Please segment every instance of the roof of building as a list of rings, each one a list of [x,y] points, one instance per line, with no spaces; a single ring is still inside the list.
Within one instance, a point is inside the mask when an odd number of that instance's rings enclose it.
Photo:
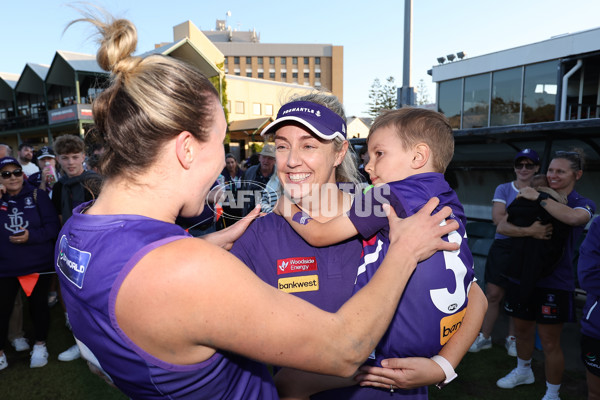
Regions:
[[[140,55],[143,58],[153,54],[168,55],[181,60],[187,61],[198,68],[205,76],[210,77],[219,75],[222,71],[197,48],[189,38],[185,38],[175,42],[168,43],[144,53]]]
[[[255,43],[260,43],[260,34],[255,31],[243,31],[221,30],[212,30],[210,31],[202,31],[203,34],[210,39],[213,43],[220,42],[232,42]]]
[[[257,131],[264,126],[273,121],[272,117],[260,117],[262,118],[249,119],[236,121],[232,121],[229,125],[228,130],[231,132],[242,131],[250,134],[254,133],[258,133]]]
[[[274,44],[238,42],[214,42],[214,45],[226,56],[302,56],[325,57],[332,57],[332,44]]]
[[[567,57],[596,51],[600,50],[600,27],[571,34],[556,36],[546,40],[471,58],[466,58],[461,60],[438,65],[432,67],[432,77],[434,82],[442,81],[504,69]]]
[[[15,88],[17,92],[43,95],[45,88],[44,82],[50,67],[47,65],[27,63],[21,75]]]

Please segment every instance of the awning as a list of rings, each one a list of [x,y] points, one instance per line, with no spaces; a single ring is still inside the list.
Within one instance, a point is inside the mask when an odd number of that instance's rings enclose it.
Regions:
[[[249,136],[254,135],[259,135],[262,129],[268,124],[274,120],[270,117],[261,117],[263,118],[249,119],[244,120],[232,121],[229,125],[228,132],[231,134],[244,134]]]

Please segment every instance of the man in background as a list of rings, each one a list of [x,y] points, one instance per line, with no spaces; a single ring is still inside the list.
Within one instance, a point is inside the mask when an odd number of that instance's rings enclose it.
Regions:
[[[39,171],[39,167],[32,161],[33,157],[33,147],[30,145],[25,143],[21,143],[18,148],[18,160],[22,167],[23,172],[29,177]]]

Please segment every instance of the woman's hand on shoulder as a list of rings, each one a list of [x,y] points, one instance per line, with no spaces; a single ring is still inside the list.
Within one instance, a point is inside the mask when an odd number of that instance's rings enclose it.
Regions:
[[[247,215],[229,227],[219,231],[202,236],[202,238],[212,244],[225,249],[228,250],[232,247],[234,242],[241,237],[252,221],[258,217],[260,213],[260,205],[258,205]]]
[[[459,248],[459,244],[444,241],[442,237],[458,229],[459,225],[454,219],[446,220],[452,214],[452,210],[448,207],[444,207],[438,212],[432,215],[439,202],[439,198],[432,198],[425,204],[419,212],[405,219],[398,218],[394,210],[388,205],[383,206],[387,210],[390,227],[390,246],[401,246],[407,251],[407,255],[413,255],[418,262],[427,259],[437,251],[453,251]]]

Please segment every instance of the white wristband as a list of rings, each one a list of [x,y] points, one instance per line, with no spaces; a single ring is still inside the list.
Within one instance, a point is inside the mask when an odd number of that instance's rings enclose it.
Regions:
[[[457,375],[452,366],[444,357],[439,355],[436,355],[430,358],[439,365],[444,372],[446,378],[444,381],[440,382],[436,385],[439,389],[443,388],[445,386],[457,377]]]

